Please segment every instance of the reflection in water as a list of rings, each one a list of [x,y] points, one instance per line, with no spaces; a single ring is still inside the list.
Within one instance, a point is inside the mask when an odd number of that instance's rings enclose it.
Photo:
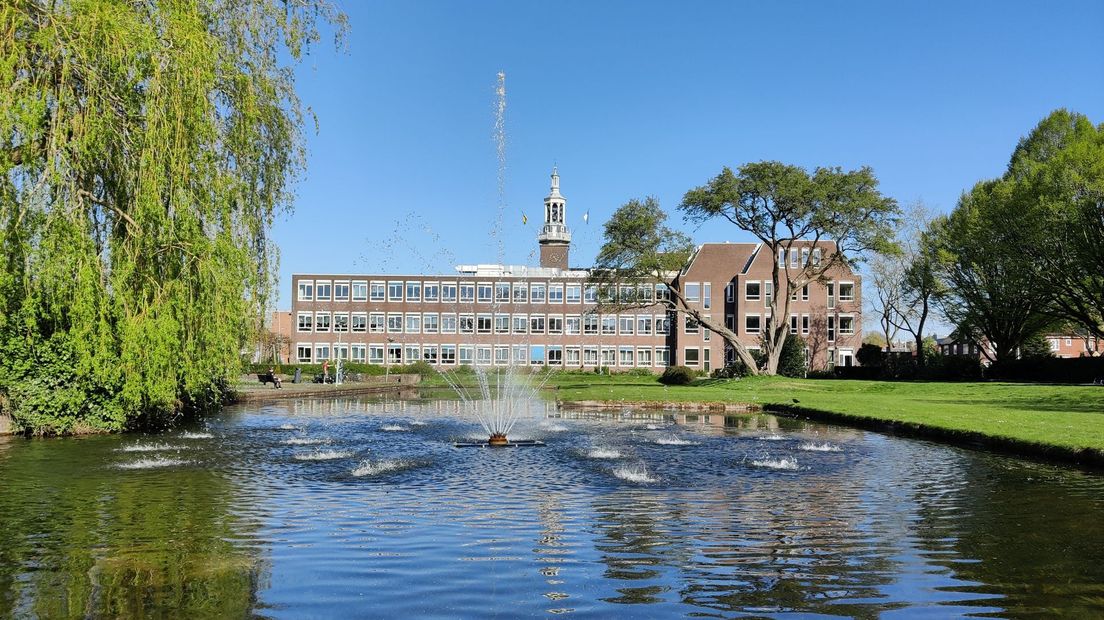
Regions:
[[[0,533],[0,616],[202,617],[281,616],[531,616],[552,613],[603,617],[629,615],[650,617],[813,614],[872,617],[896,611],[906,615],[1092,616],[1104,611],[1104,534],[1097,528],[1104,514],[1104,479],[1094,475],[914,441],[760,415],[687,414],[683,412],[558,412],[550,403],[521,433],[547,442],[545,449],[455,449],[451,442],[480,430],[455,401],[349,399],[291,401],[233,409],[200,427],[154,438],[114,437],[49,440],[0,439]]]

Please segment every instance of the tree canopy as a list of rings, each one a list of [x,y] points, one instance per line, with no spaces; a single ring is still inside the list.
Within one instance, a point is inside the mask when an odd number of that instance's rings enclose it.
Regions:
[[[328,22],[341,34],[345,19],[323,0],[165,1],[141,3],[106,0],[16,0],[0,8],[0,149],[0,393],[18,428],[39,433],[120,429],[143,423],[162,423],[184,410],[212,407],[223,401],[246,339],[260,318],[273,283],[276,254],[266,235],[275,214],[290,205],[289,183],[302,167],[301,112],[289,67],[320,35],[319,27]]]

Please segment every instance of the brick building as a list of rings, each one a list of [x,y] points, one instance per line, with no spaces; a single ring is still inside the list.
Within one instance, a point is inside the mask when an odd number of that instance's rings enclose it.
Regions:
[[[566,225],[566,200],[559,192],[559,176],[553,169],[550,195],[544,199],[544,224],[539,237],[541,266],[459,265],[454,274],[432,276],[421,274],[294,274],[292,280],[291,359],[305,363],[337,358],[376,364],[407,364],[418,360],[445,367],[460,364],[503,366],[512,364],[582,368],[605,366],[618,370],[643,367],[657,372],[669,364],[682,364],[707,371],[721,367],[732,357],[722,338],[692,321],[668,311],[666,284],[624,283],[607,293],[615,298],[636,300],[636,308],[613,313],[597,313],[599,290],[587,282],[588,270],[569,268],[570,232]],[[756,347],[769,314],[773,252],[760,243],[706,243],[700,246],[684,269],[671,277],[690,302],[735,331],[746,345]],[[852,364],[861,340],[860,278],[840,267],[824,282],[814,282],[791,294],[790,333],[806,338],[812,368]],[[780,253],[777,259],[797,267],[835,249],[831,243],[795,245],[788,256]]]

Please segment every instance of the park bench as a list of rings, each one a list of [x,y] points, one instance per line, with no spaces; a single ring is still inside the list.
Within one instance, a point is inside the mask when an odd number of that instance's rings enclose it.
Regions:
[[[264,385],[268,383],[272,383],[276,389],[282,388],[282,382],[273,372],[265,372],[263,373],[257,373],[258,380]]]

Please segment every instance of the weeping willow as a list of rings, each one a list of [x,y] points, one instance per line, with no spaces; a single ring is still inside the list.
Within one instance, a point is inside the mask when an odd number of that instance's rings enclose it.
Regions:
[[[23,432],[40,434],[116,430],[169,423],[178,416],[219,406],[225,399],[250,334],[254,333],[274,284],[276,250],[266,235],[275,216],[290,207],[291,185],[303,167],[302,109],[294,91],[292,67],[327,28],[342,34],[345,18],[324,0],[6,0],[0,4],[0,296],[0,407]]]

